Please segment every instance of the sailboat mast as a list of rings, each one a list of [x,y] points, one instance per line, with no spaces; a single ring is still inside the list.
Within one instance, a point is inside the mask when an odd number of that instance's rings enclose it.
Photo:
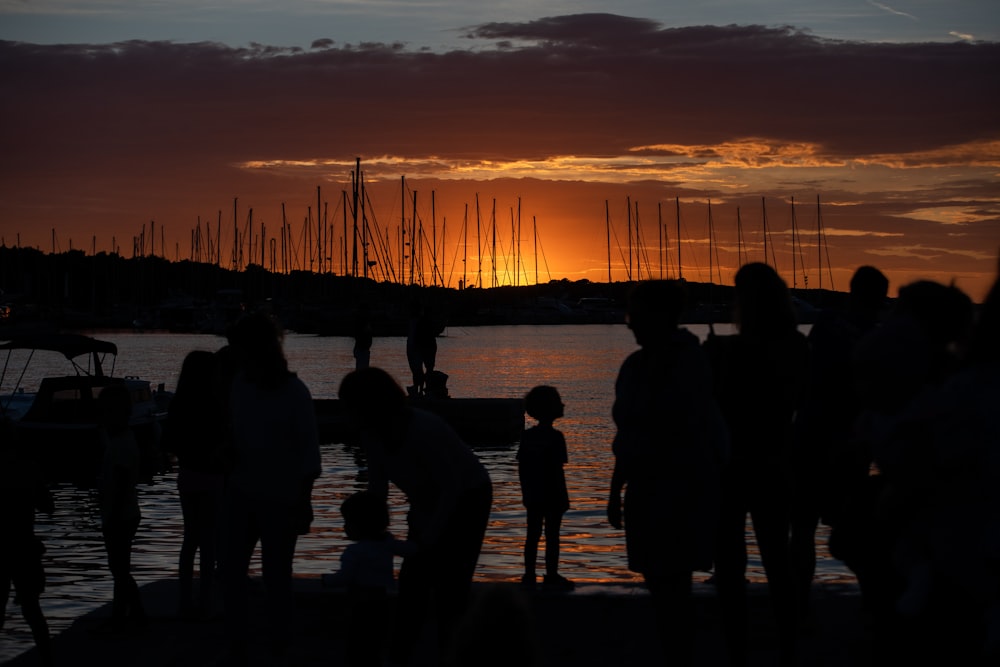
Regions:
[[[418,251],[422,250],[422,226],[418,226],[417,217],[417,199],[418,191],[413,190],[412,207],[410,244],[410,276],[411,284],[414,284],[415,276],[415,268],[419,268],[421,274],[419,282],[422,283],[422,265],[417,263],[416,256]]]
[[[636,273],[636,280],[641,282],[642,278],[641,260],[642,260],[642,247],[638,202],[634,204],[635,208],[634,223],[635,221]],[[649,273],[649,269],[647,265],[647,274]]]
[[[348,275],[349,268],[347,244],[348,233],[347,218],[348,213],[347,198],[347,191],[342,189],[343,230],[342,241],[341,240],[342,250],[342,260],[341,271],[342,275]]]
[[[708,203],[708,225],[709,259],[709,283],[712,284],[713,280],[713,259],[712,255],[713,247],[713,221],[711,207],[711,201],[709,198]]]
[[[468,233],[468,204],[466,201],[464,210],[463,227],[463,264],[462,285],[463,289],[467,288],[467,265],[468,255],[467,251]]]
[[[790,198],[791,204],[791,217],[792,239],[792,253],[793,275],[793,284],[792,288],[793,290],[797,288],[797,277],[796,254],[797,250],[796,245],[796,226],[795,207],[794,196]]]
[[[407,257],[406,252],[407,243],[406,239],[407,235],[406,229],[405,206],[406,199],[405,194],[405,174],[401,178],[401,221],[400,225],[401,233],[400,263],[401,269],[400,274],[401,284],[406,285],[406,261]]]
[[[517,259],[515,265],[515,285],[517,285],[521,269],[522,262],[521,249],[521,198],[518,196],[517,209],[517,229],[516,233],[517,239],[516,255]]]
[[[538,253],[537,230],[537,221],[535,216],[533,215],[532,219],[533,223],[533,231],[534,253],[534,271],[536,279],[535,285],[539,284],[538,283]]]
[[[431,204],[432,228],[432,250],[431,257],[433,270],[432,271],[432,285],[437,287],[437,271],[438,273],[437,256],[436,229],[436,191],[432,189]]]
[[[662,202],[657,202],[658,216],[658,221],[657,225],[658,229],[658,250],[657,261],[659,265],[659,278],[662,280],[664,276],[664,268],[663,253],[664,249],[663,242],[662,204]]]
[[[605,200],[606,216],[606,239],[607,257],[608,279],[608,284],[612,284],[611,265],[610,234],[610,221],[608,200]]]
[[[480,288],[482,287],[482,251],[481,228],[481,222],[479,198],[478,192],[476,195],[476,208],[477,230],[476,239],[477,237],[477,268],[478,274],[477,281]]]
[[[681,223],[680,216],[679,197],[675,197],[676,221],[676,227],[677,251],[678,279],[683,280],[681,256],[681,242],[680,227]]]
[[[358,178],[360,173],[360,158],[356,158],[356,168],[352,173],[352,218],[353,222],[352,241],[353,254],[351,268],[351,275],[356,277],[358,273],[358,210],[359,188]]]
[[[817,238],[818,264],[819,280],[818,285],[820,290],[822,290],[822,251],[823,241],[822,222],[820,204],[820,197],[817,193],[816,199],[817,215]]]
[[[766,265],[768,264],[767,241],[768,237],[768,233],[765,198],[762,196],[762,208],[763,230],[764,263]]]
[[[492,264],[492,278],[491,287],[497,287],[497,263],[496,240],[497,229],[496,210],[496,199],[493,197],[492,204],[491,222],[492,224],[492,251],[491,256]]]
[[[238,247],[239,241],[239,235],[237,215],[237,198],[234,197],[233,210],[233,230],[234,228],[233,243],[232,269],[237,270]]]
[[[316,243],[317,247],[318,271],[321,275],[323,272],[323,228],[324,224],[322,215],[321,214],[321,186],[317,186],[317,205],[316,209],[317,213],[316,225],[317,225]]]
[[[366,215],[366,197],[363,174],[359,167],[358,178],[360,201],[361,238],[362,258],[363,267],[362,269],[363,277],[368,279],[368,273],[369,267],[368,258],[369,248],[368,227]],[[357,166],[360,166],[360,158]]]
[[[630,197],[627,197],[627,219],[628,241],[628,264],[627,279],[631,282],[633,277],[632,270],[633,261],[632,248],[632,210]]]

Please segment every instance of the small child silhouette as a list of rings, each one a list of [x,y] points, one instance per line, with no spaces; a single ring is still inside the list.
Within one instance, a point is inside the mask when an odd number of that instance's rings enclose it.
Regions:
[[[560,395],[554,387],[542,385],[531,389],[524,400],[527,414],[539,423],[523,432],[517,456],[523,503],[527,512],[527,533],[524,550],[525,572],[520,583],[527,588],[535,588],[538,544],[544,527],[546,573],[543,579],[543,587],[554,590],[572,590],[574,583],[558,574],[559,554],[559,538],[562,515],[570,508],[563,467],[568,459],[564,434],[553,427],[554,421],[564,415],[564,408]]]
[[[395,586],[393,557],[397,555],[406,555],[410,543],[394,538],[389,531],[389,511],[384,501],[368,491],[360,491],[349,496],[341,506],[346,536],[353,541],[342,553],[340,570],[322,576],[323,586],[346,587],[351,604],[350,623],[347,636],[347,665],[382,665],[382,659],[377,649],[385,643],[380,630],[388,625],[388,594]]]

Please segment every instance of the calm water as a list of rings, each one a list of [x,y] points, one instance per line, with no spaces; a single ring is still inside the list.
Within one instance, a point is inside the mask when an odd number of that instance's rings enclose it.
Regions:
[[[579,581],[638,581],[638,577],[626,569],[623,534],[605,523],[606,492],[613,461],[611,456],[613,383],[620,363],[636,347],[630,332],[622,325],[449,328],[439,340],[438,368],[449,375],[449,392],[455,397],[521,397],[535,384],[551,384],[561,390],[566,416],[555,424],[565,433],[570,453],[566,473],[572,505],[563,522],[562,573]],[[55,489],[56,511],[52,517],[38,515],[36,531],[45,543],[48,588],[41,602],[54,633],[68,626],[77,617],[111,600],[112,583],[107,572],[95,498],[89,492],[63,486]],[[344,542],[338,508],[344,497],[361,488],[357,453],[342,445],[326,444],[322,448],[324,470],[313,495],[316,517],[311,534],[300,539],[294,568],[299,575],[314,576],[336,569]],[[484,580],[517,580],[521,575],[524,519],[513,447],[477,450],[494,480],[494,508],[476,578]],[[175,574],[182,525],[173,472],[140,489],[143,517],[134,551],[133,567],[139,585]],[[96,335],[119,345],[116,375],[135,375],[174,388],[184,354],[193,349],[216,350],[224,341],[216,336],[149,333],[109,333]],[[353,368],[352,339],[289,335],[284,344],[290,364],[317,397],[334,397],[341,378]],[[372,364],[383,367],[404,384],[409,384],[404,338],[376,338],[372,348]],[[6,660],[32,645],[29,633],[16,607],[10,604],[0,647],[0,660]],[[65,372],[65,360],[35,357],[22,385],[34,389],[42,375]],[[821,548],[818,576],[834,580],[851,576]],[[399,494],[392,496],[394,528],[403,533],[404,503]],[[764,578],[759,561],[752,553],[748,577]],[[691,330],[704,337],[708,330],[694,325]],[[10,391],[9,376],[1,390]]]

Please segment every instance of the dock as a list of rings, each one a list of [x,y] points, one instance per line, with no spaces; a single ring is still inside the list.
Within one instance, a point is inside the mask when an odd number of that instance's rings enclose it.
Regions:
[[[538,666],[617,667],[665,664],[654,629],[648,594],[640,584],[579,583],[573,592],[522,591],[516,582],[475,582],[473,603],[491,601],[493,608],[481,614],[473,630],[474,644],[481,653],[474,665],[527,665],[522,661],[503,661],[506,650],[526,642]],[[221,616],[191,622],[176,617],[176,580],[159,580],[141,587],[150,620],[146,628],[129,635],[104,636],[94,632],[110,615],[110,604],[82,617],[53,640],[56,665],[89,665],[161,667],[226,665],[225,626]],[[814,611],[799,636],[800,664],[828,667],[872,665],[871,650],[857,585],[849,581],[814,583]],[[293,652],[287,664],[314,667],[343,664],[348,612],[345,594],[322,587],[317,577],[295,579],[296,628]],[[695,665],[728,665],[719,623],[714,588],[706,582],[695,583],[697,626]],[[778,664],[777,648],[764,584],[750,583],[750,667]],[[266,629],[259,585],[253,597],[254,636],[262,639],[250,648],[252,667],[272,664],[265,658]],[[426,630],[416,664],[427,667],[440,665],[431,627]],[[33,648],[6,663],[6,667],[24,667],[38,664]]]

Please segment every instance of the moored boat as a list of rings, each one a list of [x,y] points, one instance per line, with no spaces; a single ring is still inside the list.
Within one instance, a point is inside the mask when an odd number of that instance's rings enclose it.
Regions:
[[[28,351],[25,368],[38,351],[59,353],[70,362],[73,374],[44,377],[33,394],[24,391],[18,386],[10,393],[0,397],[0,416],[12,420],[18,440],[42,465],[44,473],[50,480],[89,483],[96,479],[104,455],[98,430],[99,417],[97,398],[103,388],[120,384],[127,388],[132,401],[131,426],[143,457],[143,470],[149,475],[161,466],[159,443],[162,423],[166,416],[166,402],[169,398],[163,391],[155,394],[149,381],[133,377],[116,377],[113,373],[118,348],[114,343],[76,334],[48,334],[12,339],[0,345],[8,353],[0,381],[7,376],[14,350]],[[104,371],[110,359],[109,373]]]

